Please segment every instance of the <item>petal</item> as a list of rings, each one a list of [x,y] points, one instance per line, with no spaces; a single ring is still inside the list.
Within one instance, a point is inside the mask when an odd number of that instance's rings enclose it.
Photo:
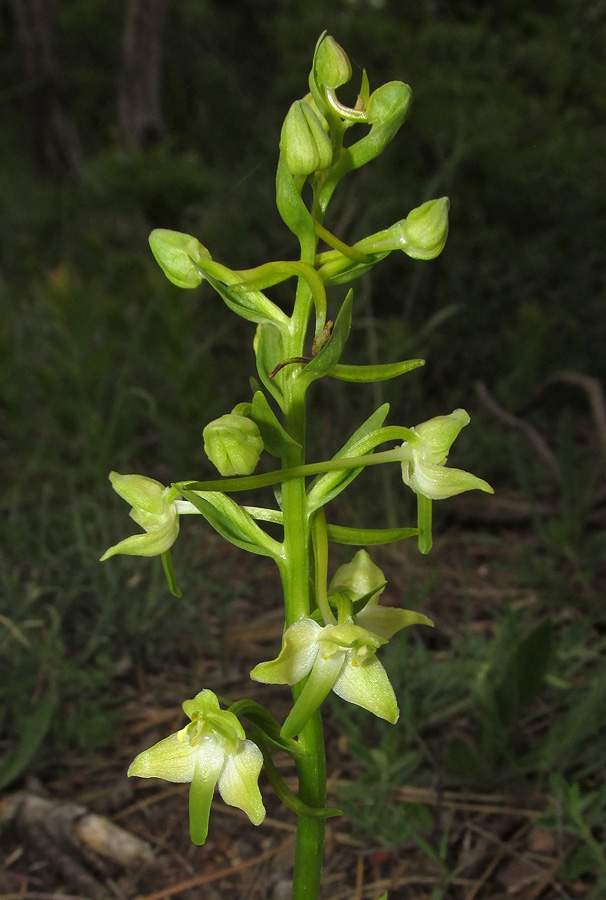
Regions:
[[[387,607],[382,607],[369,603],[358,613],[354,617],[355,623],[383,638],[389,639],[401,629],[414,624],[423,624],[433,626],[433,622],[427,617],[416,611]]]
[[[452,445],[460,432],[470,421],[470,417],[466,411],[460,408],[447,415],[435,417],[417,426],[414,430],[422,440],[418,451],[425,461],[432,464],[439,464],[448,454]]]
[[[284,633],[282,649],[278,657],[274,660],[258,664],[251,672],[251,679],[272,684],[296,684],[309,673],[312,668],[318,652],[316,638],[323,628],[312,619],[303,618],[292,624]]]
[[[163,495],[166,487],[159,482],[146,476],[134,474],[122,475],[116,472],[111,472],[109,478],[116,493],[133,507],[138,508],[152,514],[161,514],[163,509]]]
[[[262,822],[265,816],[265,810],[258,785],[258,779],[262,764],[262,754],[258,747],[250,740],[241,741],[240,748],[233,754],[228,755],[225,764],[218,781],[219,792],[225,803],[241,809],[246,813],[253,824],[258,825]]]
[[[469,490],[477,489],[493,494],[493,488],[485,481],[465,471],[438,465],[423,463],[414,466],[411,475],[407,475],[403,466],[403,478],[413,491],[433,500],[445,499]]]
[[[373,602],[377,601],[385,583],[385,577],[382,571],[372,560],[366,550],[359,550],[350,562],[339,567],[336,571],[330,583],[330,590],[334,592],[349,589],[352,593],[354,600],[364,596],[374,590]]]
[[[160,555],[169,549],[175,541],[179,532],[179,520],[176,516],[157,529],[148,533],[132,535],[106,550],[100,559],[103,561],[117,554],[131,555],[149,557]]]
[[[128,775],[147,778],[152,777],[157,777],[176,783],[184,783],[192,780],[194,773],[198,748],[194,747],[186,740],[179,740],[176,732],[139,754],[131,764],[128,770]]]
[[[292,738],[299,733],[312,715],[319,707],[335,683],[346,659],[346,651],[338,650],[325,658],[319,653],[313,666],[310,676],[283,725],[280,733],[283,738]]]
[[[339,676],[333,688],[334,692],[345,700],[368,710],[377,716],[388,721],[393,724],[398,720],[399,710],[393,689],[384,668],[375,656],[355,665],[348,659]]]
[[[198,845],[204,844],[207,836],[210,811],[215,787],[224,765],[225,755],[219,745],[211,739],[206,739],[196,750],[196,764],[189,795],[190,836],[193,842]]]
[[[182,705],[185,714],[191,719],[197,714],[201,716],[219,711],[220,707],[218,699],[212,691],[207,689],[202,689],[193,699],[184,701]]]

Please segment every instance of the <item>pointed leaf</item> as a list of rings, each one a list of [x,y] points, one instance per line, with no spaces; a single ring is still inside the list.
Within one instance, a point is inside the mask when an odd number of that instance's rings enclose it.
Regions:
[[[337,365],[330,371],[330,377],[349,382],[362,383],[373,383],[392,379],[424,365],[425,361],[421,359],[412,359],[388,364],[368,365]]]
[[[279,213],[286,225],[299,239],[301,243],[309,243],[312,247],[315,242],[314,222],[312,217],[301,197],[295,179],[289,170],[282,154],[280,155],[276,176],[276,201]]]
[[[282,377],[280,373],[272,378],[268,376],[285,357],[281,332],[276,328],[270,325],[258,325],[253,345],[256,357],[257,370],[262,383],[281,408],[283,408],[283,399],[281,385]]]
[[[406,527],[386,529],[369,529],[340,526],[328,524],[327,531],[330,542],[354,546],[369,546],[386,544],[418,535],[419,528]]]
[[[308,490],[308,507],[310,512],[324,505],[340,493],[363,469],[360,468],[330,472],[316,478],[311,484]],[[383,404],[362,424],[341,449],[332,459],[337,459],[360,456],[367,452],[372,443],[369,439],[373,433],[380,429],[389,411],[389,404]]]
[[[250,552],[271,557],[277,560],[282,557],[282,546],[257,525],[253,518],[240,506],[233,500],[225,494],[219,492],[183,490],[183,496],[194,505],[218,533],[237,546]]]
[[[301,449],[300,444],[289,435],[277,418],[265,396],[261,391],[257,391],[253,397],[251,417],[258,427],[264,443],[264,449],[273,456],[282,457],[288,450]]]
[[[315,380],[329,374],[337,364],[341,356],[351,328],[353,297],[353,291],[349,290],[335,322],[330,339],[319,352],[305,367],[300,373],[300,377],[304,378],[307,384],[311,384]]]

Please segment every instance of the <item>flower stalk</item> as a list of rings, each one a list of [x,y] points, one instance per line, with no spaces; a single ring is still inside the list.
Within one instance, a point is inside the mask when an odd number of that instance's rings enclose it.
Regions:
[[[345,51],[325,33],[318,40],[309,80],[310,93],[291,105],[281,131],[276,186],[277,210],[299,244],[299,259],[265,263],[249,269],[233,270],[213,260],[209,251],[193,236],[161,229],[152,232],[149,245],[169,281],[187,290],[206,282],[231,311],[256,326],[253,343],[257,370],[252,396],[206,426],[203,433],[206,456],[223,477],[179,480],[167,487],[145,476],[110,474],[114,490],[131,505],[131,516],[144,532],[126,537],[104,553],[103,560],[118,554],[161,557],[171,592],[179,596],[169,551],[178,536],[180,515],[197,515],[239,549],[273,558],[280,573],[284,598],[283,648],[275,659],[256,664],[250,676],[258,682],[290,686],[293,706],[282,725],[254,700],[222,701],[206,688],[182,705],[190,723],[136,756],[128,775],[191,783],[189,809],[191,840],[202,845],[207,837],[211,803],[216,787],[225,802],[241,809],[253,825],[261,825],[265,812],[257,781],[263,763],[277,795],[298,818],[292,900],[317,900],[320,888],[326,817],[340,812],[326,807],[326,760],[321,707],[329,692],[395,725],[399,715],[397,697],[379,657],[382,646],[408,625],[433,625],[424,613],[379,603],[387,581],[364,549],[328,579],[330,543],[371,546],[416,536],[423,554],[431,549],[431,504],[469,490],[493,491],[484,479],[446,464],[453,442],[470,418],[463,408],[414,426],[384,425],[390,407],[385,403],[360,424],[331,459],[307,463],[307,390],[316,380],[334,378],[353,383],[372,383],[402,376],[424,364],[418,359],[362,365],[341,362],[355,316],[354,290],[348,290],[334,318],[328,319],[327,288],[354,282],[398,248],[412,259],[430,260],[442,251],[448,232],[448,198],[423,203],[394,225],[351,246],[323,226],[325,212],[335,189],[347,173],[376,158],[396,135],[410,110],[411,90],[402,82],[388,82],[371,93],[365,72],[354,107],[346,107],[336,91],[351,78],[351,66]],[[366,467],[396,463],[401,469],[403,486],[417,496],[417,525],[386,529],[355,528],[327,523],[326,508]],[[271,487],[279,488],[279,508],[240,505],[232,494]],[[290,754],[298,770],[298,795],[281,781],[270,754],[276,749]],[[264,292],[293,277],[297,283],[291,315]],[[264,452],[280,461],[270,472],[254,474]],[[371,127],[357,141],[347,142],[348,131],[361,123]],[[319,239],[332,249],[318,254]]]

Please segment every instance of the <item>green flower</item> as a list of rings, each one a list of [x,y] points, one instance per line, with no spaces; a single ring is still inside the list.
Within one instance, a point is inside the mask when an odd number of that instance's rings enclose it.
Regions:
[[[435,417],[412,429],[417,439],[403,444],[402,476],[404,481],[415,493],[420,494],[432,500],[444,499],[469,490],[477,489],[493,494],[493,488],[485,481],[467,472],[445,466],[450,448],[463,427],[469,423],[470,417],[464,409],[456,409],[450,415]]]
[[[247,416],[232,412],[210,422],[203,430],[204,450],[209,459],[223,476],[248,475],[254,472],[265,444],[254,421]]]
[[[129,767],[128,776],[155,777],[176,783],[191,782],[189,801],[190,831],[192,842],[203,845],[207,836],[211,802],[217,786],[223,801],[244,811],[254,825],[258,825],[264,820],[265,812],[258,785],[258,779],[262,764],[262,754],[256,744],[246,738],[242,725],[234,714],[220,708],[216,695],[211,690],[202,690],[194,699],[183,702],[183,708],[191,723],[139,754]]]
[[[323,626],[311,618],[302,618],[291,625],[284,634],[282,650],[276,659],[256,666],[251,673],[252,679],[266,683],[295,685],[308,675],[309,677],[281,730],[282,737],[291,738],[298,734],[331,689],[343,699],[361,707],[394,724],[400,715],[394,692],[384,668],[375,655],[377,649],[402,628],[412,624],[433,624],[425,616],[412,611],[382,607],[372,604],[338,624]]]
[[[132,506],[130,516],[146,533],[133,535],[110,547],[101,557],[103,561],[117,554],[121,554],[150,557],[160,555],[168,550],[176,540],[179,530],[179,518],[175,499],[180,495],[172,488],[167,488],[156,480],[136,474],[122,475],[112,471],[109,477],[115,491]]]

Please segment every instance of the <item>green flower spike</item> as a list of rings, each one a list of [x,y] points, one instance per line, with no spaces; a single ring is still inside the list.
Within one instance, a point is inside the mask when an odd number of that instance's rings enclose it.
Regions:
[[[485,481],[467,472],[445,466],[450,448],[461,430],[470,420],[468,413],[462,409],[456,409],[450,415],[435,417],[412,429],[418,439],[413,442],[405,442],[402,446],[405,455],[402,464],[403,481],[415,492],[431,500],[445,499],[469,490],[477,489],[493,494],[493,488]]]
[[[183,702],[183,709],[191,721],[187,726],[139,754],[129,767],[128,775],[147,778],[155,777],[176,783],[191,783],[189,799],[190,833],[192,841],[201,846],[207,838],[211,803],[216,785],[224,802],[243,810],[253,824],[258,825],[264,820],[265,812],[258,785],[258,779],[262,764],[262,754],[256,744],[246,738],[242,725],[234,714],[220,708],[216,695],[211,690],[202,690],[194,699]]]
[[[253,420],[244,415],[233,412],[210,422],[203,430],[204,446],[205,453],[222,476],[248,475],[254,472],[264,447],[264,443],[257,426]]]
[[[172,488],[167,488],[159,482],[148,477],[134,474],[124,475],[112,471],[109,477],[115,491],[132,506],[130,517],[144,529],[145,533],[131,536],[111,547],[100,557],[103,561],[117,554],[122,554],[148,557],[160,555],[168,551],[177,538],[179,530],[179,518],[175,499],[180,495]]]
[[[257,665],[250,674],[253,679],[265,683],[294,685],[307,676],[309,677],[281,730],[282,737],[291,738],[298,734],[313,713],[320,705],[331,689],[343,699],[367,710],[393,724],[398,721],[399,711],[395,695],[384,668],[375,656],[376,650],[402,628],[414,624],[432,624],[427,617],[412,611],[367,605],[361,612],[335,625],[322,626],[310,618],[299,619],[285,631],[281,653],[275,660]]]

